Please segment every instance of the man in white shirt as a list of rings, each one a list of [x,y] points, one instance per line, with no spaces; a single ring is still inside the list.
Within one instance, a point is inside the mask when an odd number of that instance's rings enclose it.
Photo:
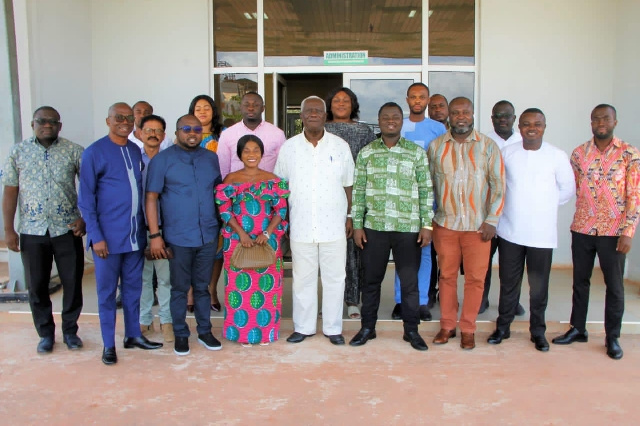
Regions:
[[[219,158],[221,175],[223,179],[230,173],[242,169],[244,165],[237,155],[237,142],[243,136],[249,134],[257,136],[264,142],[264,154],[260,163],[260,168],[269,172],[273,171],[280,149],[286,139],[284,132],[276,126],[263,120],[262,115],[265,109],[263,99],[257,92],[248,92],[241,99],[240,109],[242,116],[242,120],[222,132],[219,139],[217,153]]]
[[[294,333],[286,340],[291,343],[298,343],[315,334],[318,311],[317,285],[318,279],[318,266],[320,269],[323,289],[322,306],[323,332],[333,345],[341,345],[345,343],[342,333],[342,319],[343,301],[346,272],[346,250],[347,240],[354,231],[350,213],[354,168],[353,158],[348,144],[343,139],[325,131],[326,103],[318,96],[311,96],[302,101],[301,116],[304,128],[303,132],[287,140],[281,148],[274,170],[276,175],[289,181],[290,232],[293,284],[293,311]]]
[[[488,339],[489,344],[497,344],[510,337],[510,325],[514,317],[520,293],[525,261],[530,289],[530,328],[531,340],[538,351],[549,351],[549,345],[544,335],[546,329],[545,316],[553,248],[557,247],[557,216],[558,206],[567,203],[575,193],[575,180],[572,168],[566,153],[542,140],[546,126],[546,120],[542,111],[536,108],[529,108],[520,116],[519,127],[524,143],[507,146],[502,151],[506,175],[506,192],[504,210],[497,227],[500,255],[500,289],[499,312],[495,330]]]
[[[153,107],[147,101],[142,100],[137,102],[133,105],[134,119],[134,130],[129,134],[128,139],[133,142],[142,150],[144,145],[142,141],[142,136],[140,133],[141,129],[140,127],[142,118],[149,115],[153,114]],[[160,145],[160,150],[163,150],[172,145],[173,141],[170,135],[166,134]]]
[[[492,119],[493,129],[485,135],[494,140],[501,150],[509,145],[522,143],[522,137],[519,132],[514,132],[513,128],[516,116],[513,104],[507,100],[501,100],[495,104],[492,110]],[[492,239],[488,270],[485,277],[485,282],[483,296],[479,312],[479,314],[484,313],[489,306],[488,296],[490,290],[492,274],[492,264],[493,258],[498,248],[497,237]],[[521,316],[525,314],[525,310],[520,303],[517,304],[516,315]]]

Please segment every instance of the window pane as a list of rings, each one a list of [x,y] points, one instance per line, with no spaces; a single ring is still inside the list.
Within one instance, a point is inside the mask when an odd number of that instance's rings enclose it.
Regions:
[[[250,91],[257,91],[258,87],[257,80],[257,74],[224,74],[214,76],[215,92],[215,98],[217,106],[221,112],[224,126],[228,127],[240,121],[242,118],[240,111],[240,102],[243,95]]]
[[[401,2],[391,2],[387,0],[264,0],[265,20],[265,66],[294,65],[324,65],[323,51],[368,51],[368,65],[389,64],[421,64],[421,0],[405,0]]]
[[[257,5],[256,0],[214,0],[214,64],[218,67],[243,66],[257,66],[257,17],[256,13]]]
[[[439,94],[445,96],[449,101],[456,97],[462,96],[469,98],[472,102],[474,99],[474,87],[475,73],[467,72],[429,72],[429,83],[430,95]]]
[[[429,64],[466,65],[473,65],[475,52],[475,0],[429,0]]]
[[[407,88],[415,81],[412,79],[351,79],[350,88],[357,95],[360,108],[360,114],[359,121],[365,122],[372,125],[377,129],[378,121],[378,110],[385,102],[395,102],[402,107],[405,118],[409,113],[406,98],[406,94]]]

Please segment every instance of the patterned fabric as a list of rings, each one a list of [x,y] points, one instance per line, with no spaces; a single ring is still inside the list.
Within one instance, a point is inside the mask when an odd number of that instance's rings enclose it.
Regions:
[[[79,175],[81,158],[84,148],[64,138],[58,138],[48,149],[39,143],[34,136],[13,146],[2,172],[2,185],[19,187],[19,208],[20,216],[19,233],[40,236],[45,235],[48,229],[51,237],[56,237],[70,232],[67,226],[81,216],[77,206],[77,196],[75,178]]]
[[[211,133],[203,133],[202,136],[202,140],[200,144],[201,147],[213,152],[217,152],[218,144],[218,140],[215,139],[213,134]]]
[[[422,226],[431,226],[433,215],[433,193],[428,161],[424,149],[411,141],[401,138],[390,150],[381,139],[377,139],[362,149],[357,157],[353,193],[352,212],[354,229],[360,229],[364,227],[378,231],[418,232]]]
[[[370,127],[363,123],[356,123],[333,122],[325,124],[325,129],[329,132],[338,136],[347,142],[350,148],[354,162],[356,161],[357,156],[361,149],[369,143],[376,139],[375,135]]]
[[[451,230],[460,231],[477,231],[484,222],[496,226],[503,209],[505,188],[505,169],[498,145],[491,139],[474,129],[464,142],[457,142],[452,136],[450,131],[431,142],[427,152],[430,163],[437,208],[434,219],[437,224]]]
[[[222,230],[224,255],[225,307],[223,334],[227,340],[253,344],[278,341],[281,313],[283,274],[283,262],[280,242],[287,228],[287,204],[286,199],[289,195],[287,181],[270,180],[265,182],[224,185],[218,185],[216,189],[216,202],[219,206],[220,215],[225,225]],[[240,240],[238,234],[228,225],[228,221],[233,217],[253,239],[266,230],[274,215],[279,215],[282,220],[270,237],[268,242],[276,252],[276,263],[267,268],[257,269],[239,269],[231,266],[230,260],[234,250]]]
[[[640,215],[640,153],[638,149],[615,137],[602,153],[596,146],[593,138],[573,151],[570,161],[574,171],[577,191],[576,208],[571,230],[583,234],[602,236],[626,236],[633,237]]]

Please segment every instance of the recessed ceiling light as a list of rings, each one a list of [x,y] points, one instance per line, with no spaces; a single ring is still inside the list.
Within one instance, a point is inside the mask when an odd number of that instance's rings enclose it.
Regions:
[[[413,18],[416,15],[417,11],[415,10],[411,10],[408,15],[409,18]]]
[[[268,16],[265,12],[264,14],[264,18],[265,20],[270,18]]]
[[[245,18],[250,20],[251,18],[252,20],[252,16],[247,12],[244,12],[244,14]]]
[[[257,13],[253,12],[255,13],[250,14],[252,15],[254,19],[257,19]]]
[[[434,10],[429,10],[428,13],[428,17],[431,17],[434,12]]]

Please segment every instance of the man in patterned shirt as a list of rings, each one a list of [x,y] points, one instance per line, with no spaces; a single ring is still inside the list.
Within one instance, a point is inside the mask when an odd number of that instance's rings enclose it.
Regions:
[[[392,251],[401,287],[401,312],[404,325],[404,338],[415,350],[428,350],[427,346],[418,332],[419,310],[418,272],[420,265],[422,249],[431,243],[431,223],[433,215],[433,203],[431,179],[425,149],[401,137],[403,118],[402,108],[391,101],[380,108],[378,116],[381,137],[363,148],[358,155],[354,180],[352,212],[355,244],[363,250],[362,258],[365,276],[362,292],[362,327],[349,343],[353,346],[359,346],[376,337],[375,327],[380,299],[381,283],[385,275],[390,251]]]
[[[21,253],[29,295],[29,300],[35,327],[41,339],[37,347],[37,353],[51,353],[55,339],[55,327],[49,290],[52,261],[55,260],[63,288],[62,328],[64,341],[69,349],[80,349],[84,344],[77,334],[77,322],[83,306],[82,283],[84,264],[82,237],[85,233],[85,225],[77,206],[76,178],[79,174],[82,147],[58,136],[62,126],[58,112],[53,107],[43,106],[35,111],[31,124],[35,135],[13,147],[3,170],[3,182],[4,186],[3,203],[4,227],[7,245],[10,250]],[[14,229],[14,218],[19,203],[20,212],[19,236]]]
[[[451,337],[455,337],[458,312],[457,286],[458,272],[461,260],[465,270],[464,298],[460,320],[461,348],[469,350],[475,347],[476,320],[482,297],[492,238],[496,232],[496,226],[503,209],[505,187],[503,162],[497,143],[474,129],[473,104],[468,98],[459,97],[452,100],[449,105],[450,131],[431,142],[427,152],[430,163],[437,208],[434,218],[434,245],[439,258],[440,282],[441,329],[434,339],[435,344],[446,344]]]
[[[576,181],[576,210],[571,228],[572,236],[573,286],[572,311],[570,320],[571,328],[563,335],[551,340],[556,344],[567,344],[587,341],[586,319],[588,306],[590,283],[596,253],[603,273],[606,288],[605,309],[605,326],[607,355],[614,359],[622,358],[623,352],[618,342],[624,309],[624,292],[623,279],[626,254],[630,251],[633,237],[640,215],[640,151],[614,136],[614,130],[617,124],[615,107],[602,103],[595,107],[591,114],[591,123],[593,138],[573,151],[571,161]]]

